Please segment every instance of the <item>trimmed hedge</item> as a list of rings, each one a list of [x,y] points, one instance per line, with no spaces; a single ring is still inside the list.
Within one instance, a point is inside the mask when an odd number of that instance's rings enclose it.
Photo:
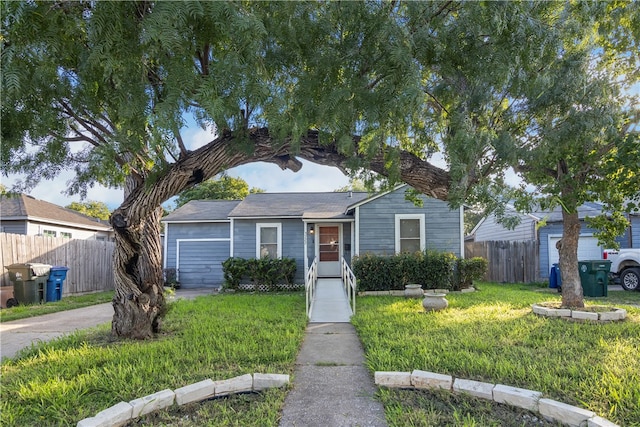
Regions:
[[[273,259],[267,257],[258,259],[254,258],[248,259],[234,257],[230,257],[222,263],[225,282],[224,288],[238,290],[241,282],[247,283],[249,281],[257,285],[265,285],[275,289],[275,285],[283,283],[292,284],[294,279],[297,268],[295,259],[291,258]]]
[[[441,289],[458,290],[472,286],[474,280],[480,279],[485,273],[487,268],[487,262],[483,258],[459,259],[452,253],[446,253],[433,250],[426,250],[425,252],[403,253],[392,256],[382,256],[368,253],[358,257],[353,257],[352,268],[357,279],[359,291],[371,291],[404,290],[406,284],[420,284],[425,289]]]

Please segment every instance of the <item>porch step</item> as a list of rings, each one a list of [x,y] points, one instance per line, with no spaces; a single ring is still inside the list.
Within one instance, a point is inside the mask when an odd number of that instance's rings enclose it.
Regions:
[[[350,318],[353,314],[351,309],[340,278],[321,278],[317,281],[315,298],[312,304],[310,323],[335,323],[350,322]]]

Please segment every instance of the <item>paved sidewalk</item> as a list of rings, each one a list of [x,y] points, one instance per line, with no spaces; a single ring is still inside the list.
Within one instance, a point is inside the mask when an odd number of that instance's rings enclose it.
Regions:
[[[306,336],[297,359],[292,389],[286,398],[280,427],[337,427],[358,426],[383,427],[387,426],[382,404],[373,398],[377,389],[369,372],[364,363],[364,353],[354,327],[349,323],[310,323],[306,332]]]
[[[40,342],[45,342],[81,329],[91,328],[112,321],[114,311],[111,302],[92,306],[13,321],[7,322],[0,322],[0,359],[13,357],[22,349]],[[214,288],[176,290],[175,298],[193,298],[197,296],[211,294],[217,292]]]

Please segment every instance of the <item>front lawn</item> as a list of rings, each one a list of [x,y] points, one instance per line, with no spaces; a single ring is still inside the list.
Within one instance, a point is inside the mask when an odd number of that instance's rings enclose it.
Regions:
[[[531,303],[561,299],[560,295],[525,285],[504,285],[482,283],[476,293],[448,294],[449,308],[443,312],[424,313],[420,300],[410,300],[398,297],[361,297],[358,301],[358,310],[353,322],[364,345],[369,368],[373,371],[410,371],[417,369],[447,374],[456,377],[508,385],[541,391],[547,397],[591,410],[621,425],[640,425],[640,308],[615,304],[628,310],[627,320],[615,323],[585,323],[535,316],[531,310]],[[382,394],[390,424],[400,426],[409,421],[414,425],[430,425],[427,415],[434,410],[429,399],[409,399],[401,392],[384,390]],[[608,305],[609,298],[587,299],[587,305]],[[636,295],[619,293],[614,299],[620,298],[635,301]],[[483,424],[472,409],[468,416]]]
[[[74,425],[81,420],[122,401],[128,401],[169,388],[174,389],[209,378],[219,380],[250,373],[277,373],[292,374],[295,360],[303,338],[306,324],[304,294],[240,295],[201,296],[192,301],[180,300],[172,302],[164,323],[163,334],[153,341],[112,341],[108,327],[74,335],[22,353],[18,359],[6,361],[1,365],[0,404],[0,426],[25,426]],[[170,417],[181,420],[179,425],[232,425],[253,426],[276,425],[287,390],[270,390],[260,395],[242,395],[210,401],[200,406],[175,408],[170,412],[149,417]],[[171,425],[171,420],[159,422]]]
[[[615,302],[630,313],[624,322],[604,324],[584,323],[537,317],[531,313],[531,303],[560,299],[558,293],[525,285],[480,284],[478,293],[448,295],[449,309],[436,313],[424,313],[418,300],[390,297],[359,297],[357,314],[353,320],[365,347],[368,366],[373,371],[408,371],[419,369],[542,391],[548,397],[591,410],[623,426],[640,426],[640,365],[637,358],[640,345],[640,308]],[[1,366],[0,401],[0,426],[48,425],[71,425],[121,401],[129,401],[167,388],[174,389],[208,378],[225,379],[247,373],[293,373],[296,356],[304,337],[305,323],[304,295],[298,294],[226,294],[172,302],[163,325],[163,333],[157,339],[143,342],[112,340],[108,326],[76,334],[22,352],[17,359],[5,361]],[[525,411],[449,393],[381,389],[380,394],[390,426],[501,426],[548,425]],[[258,394],[239,395],[158,411],[130,425],[233,426],[277,426],[287,390],[271,390]],[[608,304],[612,299],[640,305],[640,293],[618,292],[608,298],[587,299],[588,304]]]

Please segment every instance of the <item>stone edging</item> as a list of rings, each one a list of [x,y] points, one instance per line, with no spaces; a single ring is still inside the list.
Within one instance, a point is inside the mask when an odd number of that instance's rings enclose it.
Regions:
[[[550,317],[556,317],[579,320],[587,320],[603,322],[608,321],[616,321],[625,320],[627,313],[625,309],[613,308],[613,311],[599,312],[582,311],[578,309],[556,308],[545,307],[544,305],[532,304],[533,313],[541,316]]]
[[[617,425],[597,415],[593,412],[550,399],[544,398],[541,392],[498,384],[494,384],[456,378],[446,375],[418,370],[411,372],[375,372],[375,385],[392,388],[415,389],[441,389],[459,393],[466,393],[473,396],[525,409],[539,414],[546,419],[552,422],[557,422],[573,427],[587,426],[592,427],[617,427]]]
[[[289,384],[289,375],[283,374],[268,374],[255,373],[240,376],[225,380],[214,381],[208,379],[174,390],[167,389],[129,402],[121,402],[100,412],[93,417],[83,419],[77,423],[77,427],[105,427],[120,426],[126,424],[129,420],[134,419],[154,411],[166,408],[176,403],[178,405],[183,405],[208,399],[237,393],[252,392],[258,392],[266,389],[283,387]]]
[[[405,290],[389,290],[387,291],[364,291],[358,292],[358,296],[405,296]],[[446,294],[453,293],[466,293],[475,292],[474,286],[469,288],[464,288],[459,291],[452,291],[445,289],[430,289],[424,290],[423,294],[432,293],[442,293]]]

